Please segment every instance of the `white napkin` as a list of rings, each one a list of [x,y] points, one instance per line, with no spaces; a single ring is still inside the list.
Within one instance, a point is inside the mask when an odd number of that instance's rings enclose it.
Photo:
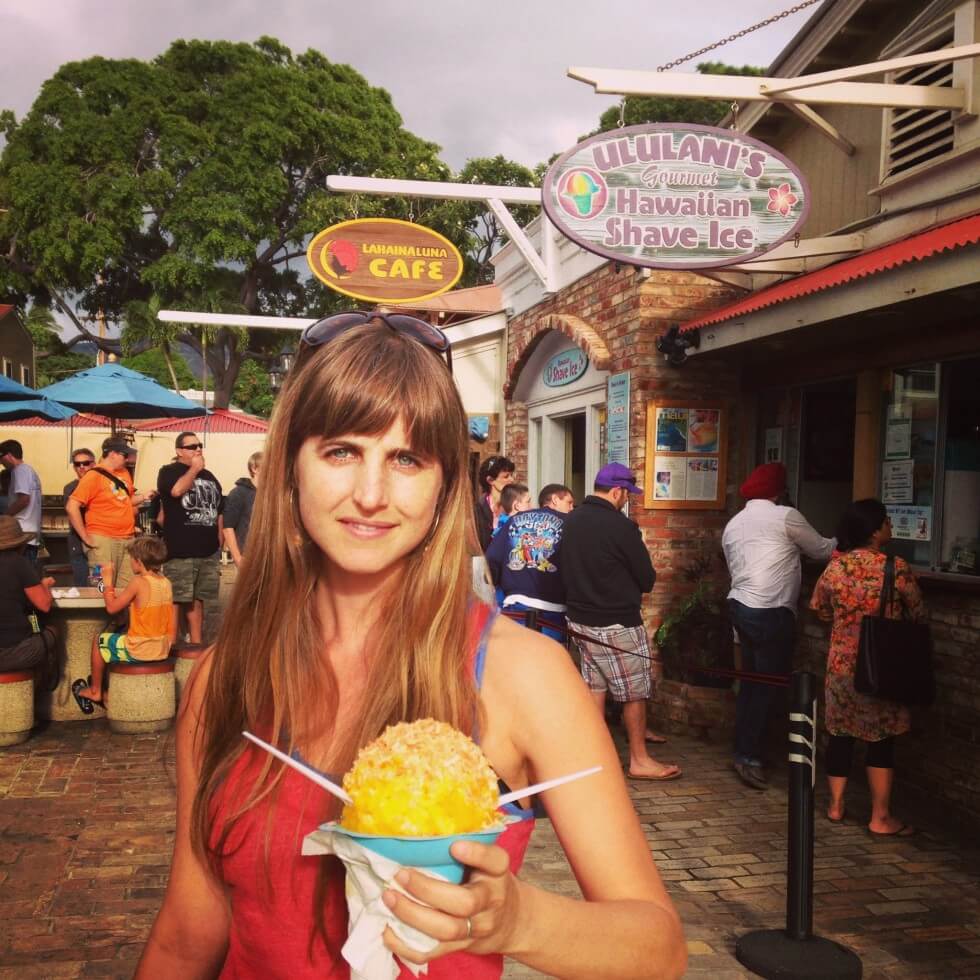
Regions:
[[[398,937],[415,950],[426,952],[438,945],[437,940],[405,924],[390,911],[382,900],[383,891],[389,887],[406,894],[393,879],[401,865],[364,847],[345,834],[337,833],[329,823],[304,837],[301,852],[304,856],[334,854],[343,862],[346,870],[346,894],[349,911],[349,936],[341,952],[351,968],[352,980],[395,980],[400,972],[400,961],[383,945],[383,932],[389,925]],[[404,963],[415,976],[427,974],[427,966]],[[434,878],[447,879],[426,869],[415,869]]]

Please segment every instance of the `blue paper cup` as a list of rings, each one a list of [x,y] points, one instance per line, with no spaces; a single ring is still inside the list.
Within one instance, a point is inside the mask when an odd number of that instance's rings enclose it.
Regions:
[[[504,822],[486,830],[474,832],[449,835],[418,837],[373,835],[349,830],[335,823],[325,825],[336,833],[342,834],[371,850],[404,866],[422,868],[444,877],[453,883],[460,884],[466,868],[451,855],[450,847],[455,841],[470,840],[485,844],[494,844],[505,828]]]

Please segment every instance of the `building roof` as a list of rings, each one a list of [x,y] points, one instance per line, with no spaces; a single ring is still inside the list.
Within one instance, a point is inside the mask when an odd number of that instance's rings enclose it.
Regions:
[[[762,290],[681,325],[681,333],[723,322],[806,295],[837,287],[868,276],[912,262],[922,260],[942,252],[980,243],[980,215],[973,215],[863,253],[819,270],[799,276]]]
[[[10,312],[14,310],[14,306],[9,304],[0,304],[0,320],[6,317]]]
[[[203,415],[194,417],[153,420],[133,426],[135,432],[159,432],[206,431],[210,434],[219,433],[249,433],[262,434],[268,431],[269,424],[266,420],[240,412],[233,412],[223,409],[214,409]]]
[[[422,311],[458,314],[487,314],[499,312],[504,309],[501,291],[496,285],[489,284],[480,286],[450,291],[427,300],[415,301],[398,305],[405,308]]]

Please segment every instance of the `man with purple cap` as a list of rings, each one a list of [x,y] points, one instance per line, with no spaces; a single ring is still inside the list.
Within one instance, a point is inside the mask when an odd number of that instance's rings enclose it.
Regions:
[[[731,519],[723,532],[722,545],[733,583],[728,596],[729,612],[741,645],[743,670],[750,673],[788,675],[791,671],[795,639],[796,613],[801,583],[800,553],[815,560],[828,561],[836,545],[836,540],[822,537],[795,508],[776,503],[786,491],[786,471],[782,463],[767,463],[756,468],[741,486],[740,494],[746,501],[745,508]],[[761,757],[761,745],[776,688],[771,685],[741,679],[736,705],[734,769],[746,785],[763,790],[769,788]]]
[[[581,671],[599,710],[604,710],[607,691],[623,708],[623,718],[628,737],[630,758],[627,773],[631,779],[668,780],[681,776],[679,766],[662,764],[649,755],[646,745],[646,703],[651,693],[651,655],[641,612],[642,595],[652,590],[656,575],[639,527],[621,512],[630,494],[642,494],[631,471],[620,463],[610,463],[600,469],[595,479],[595,489],[566,519],[562,544],[561,578],[565,586],[568,627],[581,653]]]

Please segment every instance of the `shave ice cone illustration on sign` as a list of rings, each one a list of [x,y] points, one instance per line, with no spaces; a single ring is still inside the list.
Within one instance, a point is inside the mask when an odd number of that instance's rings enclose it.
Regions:
[[[794,235],[807,219],[810,192],[803,174],[780,153],[760,142],[729,130],[685,124],[654,124],[621,129],[590,138],[562,155],[550,168],[544,182],[543,203],[549,218],[564,234],[583,248],[617,261],[654,268],[711,268],[742,262],[765,253]]]

